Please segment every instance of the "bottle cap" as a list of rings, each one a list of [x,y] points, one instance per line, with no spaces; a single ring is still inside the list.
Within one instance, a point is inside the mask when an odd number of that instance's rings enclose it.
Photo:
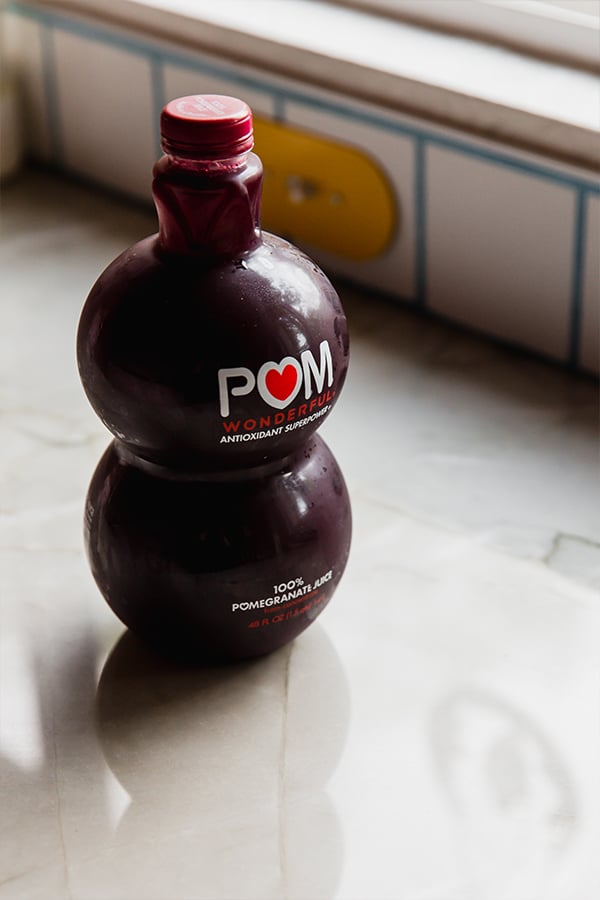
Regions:
[[[227,96],[209,94],[187,96],[170,101],[162,110],[160,122],[162,148],[168,154],[191,159],[228,159],[249,151],[253,146],[252,114],[248,104],[238,99]]]

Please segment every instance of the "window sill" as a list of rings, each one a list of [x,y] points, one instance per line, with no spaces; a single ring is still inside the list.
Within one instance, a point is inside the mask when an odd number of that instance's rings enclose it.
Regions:
[[[152,165],[160,150],[156,125],[160,109],[169,98],[199,91],[242,95],[256,112],[257,150],[268,167],[263,206],[263,225],[301,245],[329,271],[411,307],[447,318],[576,369],[598,372],[598,257],[600,218],[600,188],[591,170],[596,160],[596,85],[592,76],[478,44],[399,24],[388,34],[374,31],[375,17],[351,14],[330,3],[287,0],[285,4],[253,0],[251,17],[243,3],[225,0],[213,11],[201,0],[175,2],[106,0],[101,14],[82,0],[55,2],[15,2],[5,27],[6,60],[22,88],[28,153],[58,169],[148,203]],[[301,200],[289,186],[300,179],[315,189]],[[266,17],[285,9],[285,21]]]
[[[433,121],[580,165],[596,168],[598,160],[597,144],[600,121],[600,83],[593,74],[459,36],[437,33],[424,28],[313,0],[286,0],[285,5],[268,0],[253,0],[252,4],[223,0],[214,5],[213,0],[105,0],[100,9],[94,0],[39,1],[30,5],[89,14],[108,23],[117,24],[190,47],[208,50],[246,63],[259,64],[280,75],[301,78],[305,83],[337,90],[366,101],[374,101],[386,108],[429,118]]]

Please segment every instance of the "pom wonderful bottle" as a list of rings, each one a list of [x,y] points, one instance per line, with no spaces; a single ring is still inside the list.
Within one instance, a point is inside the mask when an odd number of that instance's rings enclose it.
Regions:
[[[338,399],[348,368],[348,327],[337,295],[324,273],[293,245],[258,228],[263,165],[253,152],[251,109],[237,98],[201,94],[170,101],[161,114],[162,157],[154,168],[153,192],[160,232],[139,242],[119,256],[97,280],[84,306],[78,330],[78,360],[81,379],[91,404],[114,437],[92,477],[86,504],[86,543],[93,575],[107,602],[125,624],[147,641],[173,653],[204,660],[246,658],[270,652],[296,637],[324,609],[343,573],[350,545],[351,510],[343,477],[329,449],[315,433]]]

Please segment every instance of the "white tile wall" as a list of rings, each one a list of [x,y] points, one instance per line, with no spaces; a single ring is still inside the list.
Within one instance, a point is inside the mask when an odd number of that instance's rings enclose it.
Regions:
[[[397,116],[376,107],[280,78],[270,72],[186,50],[144,36],[93,24],[29,8],[27,15],[5,14],[5,58],[19,71],[30,129],[29,150],[36,156],[132,196],[150,201],[151,170],[158,153],[158,106],[172,97],[198,92],[227,93],[244,97],[256,113],[359,148],[378,163],[396,192],[400,223],[389,248],[376,259],[360,262],[340,258],[304,243],[304,248],[330,272],[405,300],[424,300],[427,309],[566,363],[570,361],[576,194],[581,185],[591,185],[590,173],[490,143],[497,159],[486,158],[483,143],[408,116]],[[592,190],[587,198],[578,364],[590,371],[598,371],[600,199]],[[425,146],[424,192],[415,181],[418,139]]]
[[[426,272],[428,304],[431,309],[502,339],[526,346],[565,362],[568,356],[575,198],[572,189],[542,178],[440,147],[431,146],[427,148],[426,203]]]
[[[415,248],[414,139],[358,122],[348,117],[326,112],[298,102],[287,101],[284,108],[284,121],[292,125],[313,130],[317,133],[360,148],[379,164],[395,190],[397,198],[399,222],[395,236],[386,252],[375,259],[359,263],[337,257],[318,248],[307,246],[308,252],[316,257],[325,268],[405,299],[414,299],[416,289]],[[360,229],[360,221],[355,225]]]
[[[157,155],[156,134],[158,126],[153,105],[150,63],[147,58],[105,43],[57,29],[54,34],[56,70],[64,162],[73,171],[140,198],[150,200],[151,170]]]
[[[19,76],[24,114],[24,123],[29,151],[38,159],[49,161],[52,155],[52,147],[48,112],[47,93],[47,85],[44,79],[43,41],[52,39],[48,30],[38,22],[7,12],[3,20],[2,53],[6,65]]]
[[[579,362],[582,368],[597,374],[600,370],[600,248],[600,196],[588,196],[587,200],[586,221],[587,240],[584,249],[584,258]]]

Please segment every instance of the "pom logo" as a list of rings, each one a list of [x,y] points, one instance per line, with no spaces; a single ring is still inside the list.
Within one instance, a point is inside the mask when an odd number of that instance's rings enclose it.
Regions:
[[[259,393],[264,400],[275,408],[283,409],[297,396],[302,384],[303,372],[299,363],[293,357],[286,357],[278,364],[269,362],[264,364],[258,372],[257,383]]]
[[[319,360],[318,364],[311,350],[302,351],[300,361],[290,356],[284,357],[280,362],[268,361],[261,366],[256,376],[246,367],[223,368],[218,371],[218,379],[221,417],[230,416],[230,397],[249,395],[256,387],[261,398],[271,407],[280,410],[286,408],[296,397],[304,384],[304,397],[308,400],[314,392],[321,392],[325,385],[331,387],[333,380],[333,366],[330,348],[327,341],[322,341],[319,347]]]

